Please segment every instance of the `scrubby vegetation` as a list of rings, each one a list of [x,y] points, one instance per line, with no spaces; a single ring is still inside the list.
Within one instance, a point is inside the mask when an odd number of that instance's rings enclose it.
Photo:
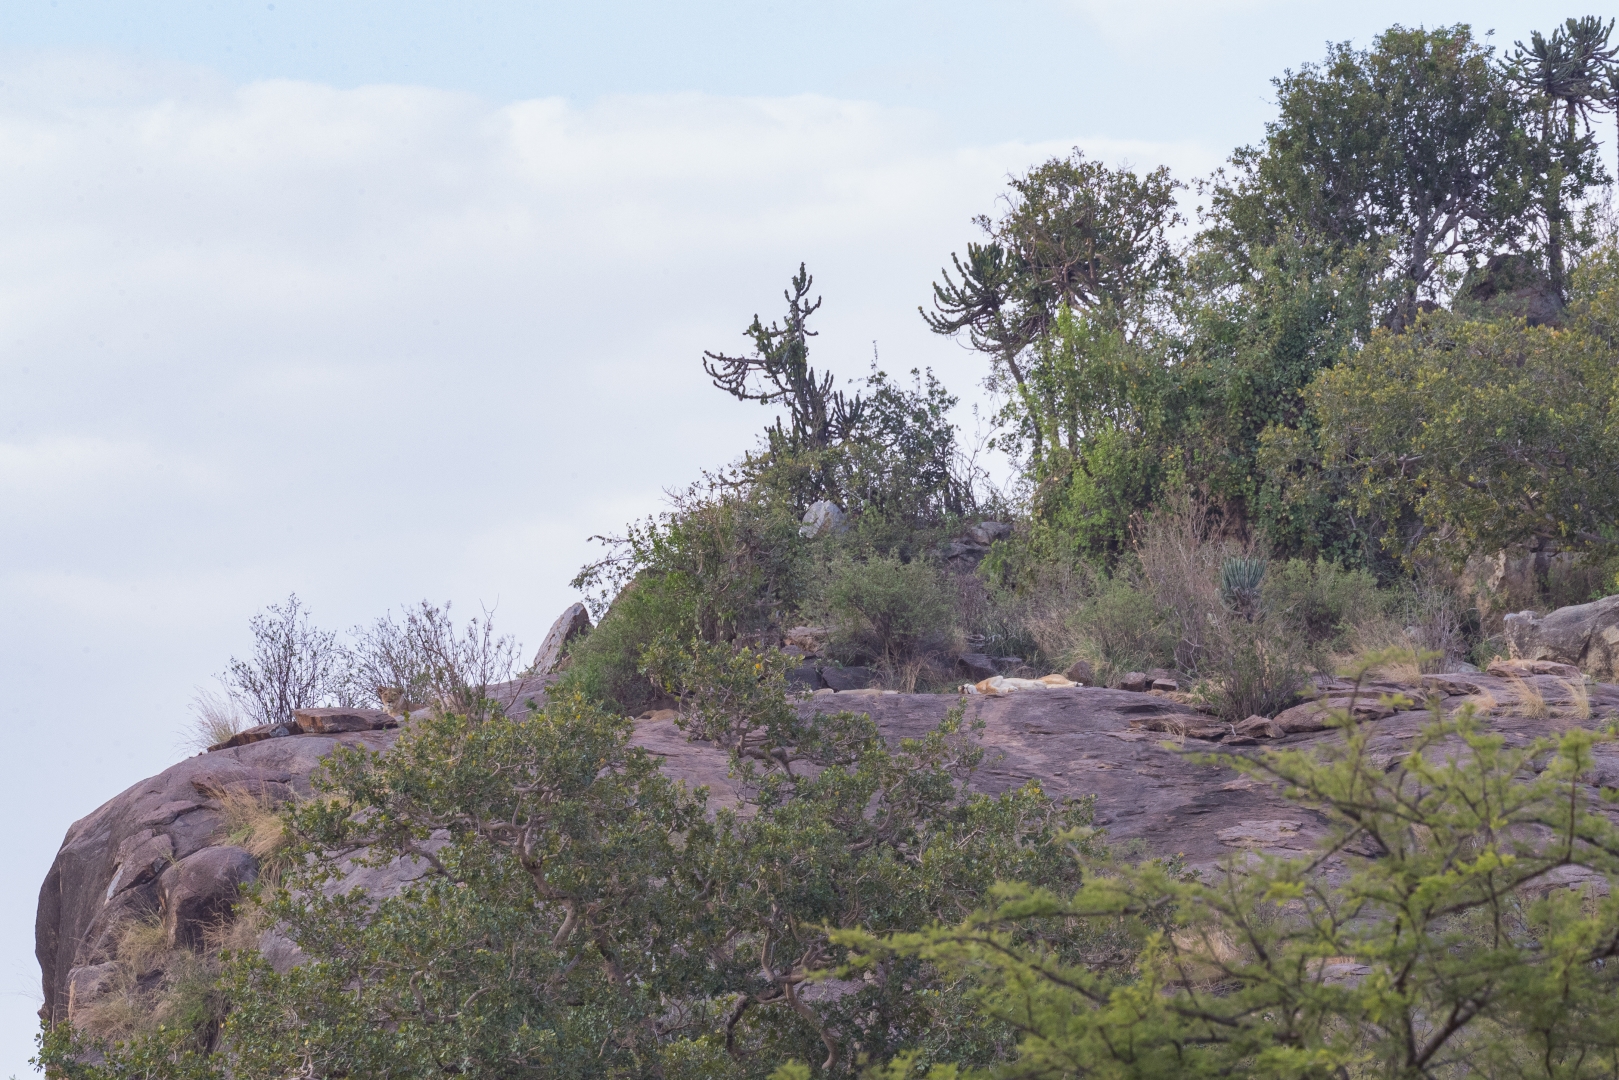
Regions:
[[[822,663],[871,669],[887,689],[956,692],[968,653],[1038,676],[1083,661],[1098,683],[1158,671],[1190,702],[1233,723],[1293,705],[1316,673],[1461,670],[1498,654],[1502,614],[1619,592],[1619,238],[1589,123],[1619,98],[1611,25],[1587,18],[1500,56],[1464,26],[1388,30],[1364,50],[1345,46],[1276,80],[1278,113],[1261,138],[1195,186],[1204,203],[1186,231],[1179,180],[1067,155],[1011,179],[1003,210],[933,284],[927,325],[982,354],[995,440],[1016,474],[998,489],[950,421],[957,400],[926,371],[898,381],[875,366],[856,384],[811,366],[813,279],[800,266],[779,319],[748,324],[749,355],[706,352],[701,367],[722,392],[778,411],[757,446],[628,529],[576,577],[598,624],[572,646],[544,710],[509,716],[489,694],[521,664],[486,616],[460,631],[432,604],[338,639],[311,628],[295,597],[259,618],[255,656],[229,665],[229,701],[200,702],[209,735],[309,704],[366,699],[423,713],[388,755],[336,754],[314,799],[271,816],[239,806],[235,828],[280,866],[243,905],[299,943],[309,962],[278,974],[249,948],[202,960],[207,1009],[163,1026],[114,1019],[46,1032],[42,1059],[61,1076],[922,1076],[1619,1077],[1619,1018],[1612,1013],[1619,912],[1615,899],[1523,891],[1560,867],[1615,881],[1618,843],[1572,782],[1590,763],[1591,733],[1509,749],[1463,714],[1440,718],[1392,770],[1349,724],[1331,761],[1286,752],[1240,763],[1330,816],[1356,870],[1328,880],[1318,861],[1258,859],[1212,882],[1110,850],[1084,804],[1057,805],[1034,786],[993,799],[967,793],[976,754],[959,714],[926,737],[892,748],[854,711],[805,720],[790,702],[788,675],[812,647]],[[675,704],[684,730],[727,749],[747,795],[719,809],[668,781],[629,739],[630,717]],[[428,872],[398,895],[377,899],[333,890],[347,856],[421,859]]]

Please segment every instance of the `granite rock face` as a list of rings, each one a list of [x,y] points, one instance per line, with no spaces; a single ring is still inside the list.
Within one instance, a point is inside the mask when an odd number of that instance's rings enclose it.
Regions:
[[[824,691],[797,704],[802,711],[866,711],[889,740],[923,736],[960,702],[969,719],[983,721],[984,763],[972,781],[974,789],[994,794],[1035,782],[1056,799],[1095,797],[1095,820],[1112,838],[1148,854],[1181,854],[1192,869],[1205,870],[1239,851],[1303,852],[1324,836],[1325,819],[1232,769],[1196,759],[1212,749],[1254,754],[1269,745],[1326,746],[1339,738],[1316,703],[1233,726],[1162,693],[1072,686],[995,697]],[[309,776],[321,758],[342,744],[385,751],[398,736],[398,729],[277,737],[190,758],[120,794],[71,827],[41,891],[35,932],[48,1018],[59,1019],[106,984],[118,930],[127,920],[160,915],[173,942],[193,941],[207,923],[226,915],[239,886],[255,873],[251,858],[225,836],[222,798],[241,790],[274,802],[309,792]],[[1372,751],[1396,761],[1428,718],[1427,701],[1449,711],[1470,703],[1488,715],[1487,725],[1510,742],[1526,741],[1572,723],[1598,728],[1619,717],[1619,688],[1532,673],[1507,677],[1472,674],[1426,676],[1418,685],[1372,684],[1353,701],[1357,722],[1375,725]],[[742,797],[720,748],[686,738],[671,711],[662,710],[636,722],[634,742],[660,758],[670,776],[710,788],[711,806],[737,805]],[[380,896],[396,891],[421,873],[421,866],[399,859],[388,867],[357,869],[352,882]],[[544,696],[543,680],[499,688],[509,708],[521,711]],[[1619,788],[1619,750],[1602,745],[1592,784]],[[297,948],[271,931],[260,946],[279,969],[297,963]],[[1319,688],[1334,703],[1351,697],[1350,685],[1331,681]]]
[[[582,603],[574,603],[564,610],[547,633],[535,655],[531,669],[536,676],[543,677],[555,671],[564,657],[567,645],[575,638],[590,631],[592,626],[587,609]]]
[[[1619,680],[1619,594],[1588,603],[1561,608],[1542,617],[1528,611],[1505,616],[1505,635],[1513,658],[1534,661],[1550,661],[1570,665],[1598,680]]]
[[[161,916],[171,941],[190,942],[234,900],[237,884],[252,877],[251,856],[227,844],[222,796],[239,791],[273,802],[310,792],[308,778],[320,759],[340,744],[382,749],[393,742],[394,731],[272,738],[188,758],[153,778],[140,782],[72,825],[40,890],[35,951],[43,974],[45,1016],[59,1020],[66,1015],[71,987],[78,987],[81,998],[98,979],[91,970],[112,960],[118,932],[129,920]]]

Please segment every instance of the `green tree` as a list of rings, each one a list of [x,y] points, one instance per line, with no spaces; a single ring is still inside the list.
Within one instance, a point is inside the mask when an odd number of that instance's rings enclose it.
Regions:
[[[1586,548],[1614,543],[1612,524],[1619,509],[1619,405],[1611,345],[1581,324],[1592,316],[1583,314],[1567,332],[1509,322],[1486,323],[1435,314],[1402,335],[1381,334],[1348,361],[1321,374],[1309,391],[1326,469],[1342,472],[1360,512],[1381,522],[1383,546],[1405,559],[1421,552],[1461,557],[1514,544]],[[1593,307],[1605,310],[1615,297],[1608,295]]]
[[[1218,180],[1212,190],[1213,234],[1237,261],[1291,233],[1342,257],[1360,248],[1381,255],[1367,269],[1388,279],[1393,292],[1389,323],[1399,329],[1413,321],[1420,298],[1439,296],[1459,278],[1461,264],[1489,254],[1523,234],[1530,195],[1529,150],[1522,105],[1492,58],[1493,50],[1476,42],[1466,24],[1427,30],[1393,26],[1362,51],[1345,44],[1332,46],[1324,63],[1306,65],[1275,80],[1280,116],[1269,124],[1263,146],[1243,148],[1233,156],[1234,178]]]
[[[1015,437],[1025,441],[1037,472],[1048,453],[1062,444],[1058,430],[1069,417],[1066,403],[1053,397],[1050,381],[1029,370],[1026,353],[1056,329],[1064,311],[1081,312],[1105,331],[1131,339],[1149,331],[1180,271],[1169,233],[1181,220],[1175,201],[1178,184],[1163,167],[1141,176],[1128,169],[1112,169],[1086,158],[1076,149],[1069,157],[1053,159],[1010,181],[1006,213],[994,221],[984,215],[976,220],[988,241],[969,244],[966,261],[953,255],[954,274],[947,268],[934,286],[933,312],[921,312],[933,332],[951,336],[965,333],[971,346],[991,359],[990,387],[1007,393]]]
[[[1516,84],[1538,128],[1534,178],[1546,232],[1547,267],[1552,288],[1560,298],[1566,294],[1567,276],[1565,257],[1571,204],[1589,187],[1604,180],[1590,123],[1592,110],[1604,103],[1603,79],[1618,50],[1608,45],[1614,22],[1588,17],[1568,20],[1548,36],[1535,31],[1527,47],[1520,41],[1506,63],[1507,76]]]

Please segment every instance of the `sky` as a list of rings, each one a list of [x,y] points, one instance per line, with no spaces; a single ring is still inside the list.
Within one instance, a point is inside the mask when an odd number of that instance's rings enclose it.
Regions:
[[[1264,132],[1273,75],[1323,55],[1326,41],[1366,42],[1385,26],[1468,22],[1502,46],[1581,11],[1534,3],[1319,3],[1230,0],[643,3],[9,0],[0,6],[0,687],[0,723],[11,764],[0,794],[6,881],[0,896],[0,1075],[28,1076],[40,989],[32,948],[37,889],[69,824],[187,753],[188,702],[250,644],[248,616],[296,592],[320,624],[339,631],[425,598],[493,619],[532,648],[574,595],[567,582],[595,550],[588,538],[660,509],[665,495],[746,450],[768,416],[711,388],[697,363],[703,349],[736,349],[753,314],[774,315],[789,275],[805,261],[824,300],[812,359],[846,378],[863,374],[875,353],[890,373],[930,365],[959,396],[969,439],[982,365],[956,343],[928,334],[917,312],[941,266],[974,235],[971,217],[994,210],[1007,177],[1076,146],[1106,161],[1200,176]]]

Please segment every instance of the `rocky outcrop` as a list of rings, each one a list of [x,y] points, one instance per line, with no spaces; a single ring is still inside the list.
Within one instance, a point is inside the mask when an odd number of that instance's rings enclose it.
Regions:
[[[544,677],[556,671],[564,656],[567,645],[575,638],[590,631],[592,626],[587,609],[581,602],[569,605],[553,624],[537,651],[530,669],[535,676]]]
[[[1034,781],[1055,798],[1095,798],[1096,824],[1148,854],[1180,854],[1194,870],[1212,866],[1225,855],[1248,849],[1285,853],[1307,851],[1324,836],[1325,821],[1266,786],[1203,757],[1210,749],[1252,754],[1266,745],[1323,746],[1341,736],[1329,728],[1328,706],[1343,703],[1360,723],[1373,725],[1372,752],[1394,762],[1427,720],[1426,701],[1448,711],[1470,704],[1481,710],[1494,733],[1517,745],[1565,725],[1605,726],[1619,716],[1619,688],[1519,669],[1515,673],[1424,676],[1418,684],[1373,683],[1356,695],[1348,682],[1324,683],[1325,700],[1232,726],[1158,690],[1128,691],[1071,685],[1000,695],[968,696],[825,690],[797,704],[804,711],[868,712],[889,741],[925,735],[959,705],[981,728],[985,760],[972,787],[993,794]],[[339,744],[385,750],[399,736],[395,728],[268,739],[187,759],[111,800],[72,827],[40,892],[36,939],[48,1018],[67,1017],[70,1002],[93,997],[108,980],[119,928],[131,919],[160,916],[173,942],[194,941],[210,922],[226,916],[239,886],[255,873],[251,859],[226,835],[224,803],[235,791],[274,801],[309,792],[309,774]],[[660,710],[637,722],[633,741],[661,759],[668,775],[711,790],[711,806],[737,805],[741,797],[722,749],[684,736],[672,711]],[[352,882],[384,896],[421,873],[403,859],[388,866],[357,869]],[[1602,743],[1591,783],[1619,788],[1619,749]],[[544,692],[542,680],[495,688],[510,709],[524,709]],[[271,962],[284,969],[298,959],[291,943],[270,933],[260,943]]]
[[[1507,615],[1504,620],[1504,633],[1512,658],[1532,661],[1550,661],[1573,666],[1591,677],[1604,680],[1619,680],[1619,594],[1588,603],[1561,608],[1542,617],[1530,611]]]
[[[846,516],[840,507],[828,500],[822,500],[809,505],[799,530],[800,535],[806,538],[814,538],[842,533],[848,528]]]
[[[130,788],[71,826],[40,891],[35,953],[41,966],[45,998],[42,1014],[55,1020],[66,1017],[71,987],[82,998],[100,977],[95,971],[113,960],[119,933],[132,920],[159,917],[171,942],[193,942],[230,907],[239,884],[252,877],[251,856],[227,843],[225,799],[240,793],[273,803],[310,791],[308,779],[319,760],[340,744],[385,749],[396,735],[391,731],[367,731],[333,735],[314,734],[267,739],[192,757]]]
[[[1491,257],[1484,266],[1471,269],[1463,279],[1453,303],[1453,309],[1460,314],[1493,318],[1522,318],[1531,326],[1561,326],[1564,320],[1564,300],[1552,284],[1547,274],[1529,256],[1513,253],[1501,253]]]
[[[1009,523],[989,521],[983,521],[972,525],[961,534],[946,542],[939,553],[948,565],[964,569],[975,567],[988,553],[994,543],[1011,537],[1012,528]]]

